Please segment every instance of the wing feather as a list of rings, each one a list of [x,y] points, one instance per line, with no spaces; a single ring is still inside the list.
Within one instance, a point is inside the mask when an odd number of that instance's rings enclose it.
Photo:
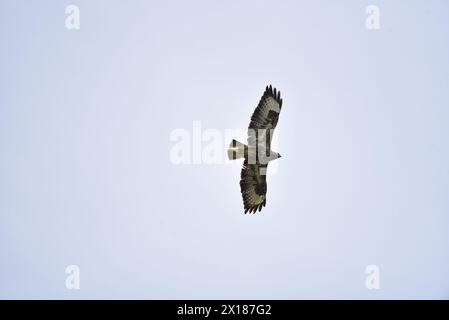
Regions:
[[[282,101],[280,91],[278,91],[270,85],[267,87],[251,117],[251,120],[248,129],[248,146],[255,146],[257,143],[262,144],[266,144],[267,149],[270,150],[271,140],[273,132],[277,125],[280,112],[282,108]],[[258,136],[262,135],[262,137]]]
[[[240,184],[241,190],[244,206],[245,213],[249,212],[255,213],[258,209],[259,211],[266,205],[266,194],[267,190],[266,179],[266,175],[260,173],[261,166],[256,164],[248,164],[248,160],[245,160],[241,173],[241,177]]]

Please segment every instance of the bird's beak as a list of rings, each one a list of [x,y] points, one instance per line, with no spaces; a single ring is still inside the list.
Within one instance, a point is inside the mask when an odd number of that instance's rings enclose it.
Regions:
[[[278,156],[278,158],[281,158],[282,157],[279,153]]]

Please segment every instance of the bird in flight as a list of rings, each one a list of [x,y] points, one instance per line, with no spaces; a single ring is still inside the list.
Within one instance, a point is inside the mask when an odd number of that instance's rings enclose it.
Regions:
[[[253,114],[248,129],[248,144],[246,145],[233,139],[230,144],[227,152],[229,160],[234,160],[244,158],[244,162],[241,173],[240,187],[244,205],[244,212],[254,213],[261,210],[266,204],[266,197],[267,189],[266,176],[268,163],[273,160],[280,158],[280,154],[271,150],[271,143],[273,132],[277,124],[282,106],[282,100],[279,92],[270,85],[266,89],[260,100],[260,101]]]

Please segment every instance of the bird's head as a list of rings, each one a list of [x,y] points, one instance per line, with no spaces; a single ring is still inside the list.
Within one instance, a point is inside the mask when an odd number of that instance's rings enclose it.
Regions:
[[[269,156],[266,158],[259,158],[259,160],[266,163],[270,161],[271,161],[281,158],[281,155],[279,153],[272,151],[270,151]]]

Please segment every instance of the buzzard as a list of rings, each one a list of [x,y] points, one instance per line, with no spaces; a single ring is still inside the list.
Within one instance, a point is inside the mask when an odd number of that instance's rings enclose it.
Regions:
[[[281,157],[281,155],[271,150],[271,141],[274,130],[277,124],[282,105],[281,93],[270,85],[266,89],[260,100],[260,101],[253,114],[248,129],[248,144],[246,145],[233,139],[230,144],[227,153],[230,160],[244,158],[244,162],[241,174],[240,187],[244,205],[244,212],[254,213],[261,210],[266,204],[266,196],[267,190],[266,175],[268,162]]]

